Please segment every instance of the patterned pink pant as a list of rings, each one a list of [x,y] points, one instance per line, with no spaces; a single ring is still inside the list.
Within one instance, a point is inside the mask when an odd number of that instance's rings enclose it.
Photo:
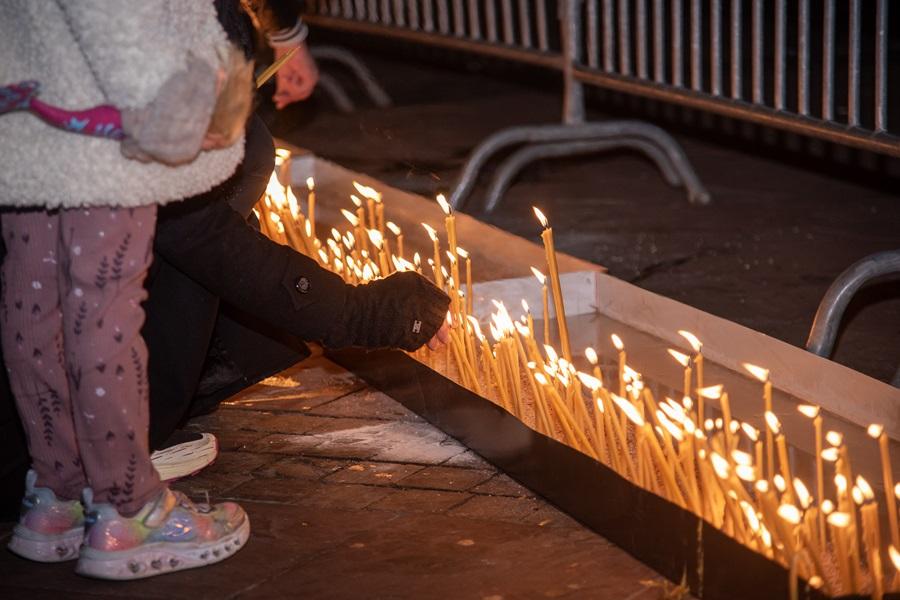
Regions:
[[[147,297],[142,284],[152,259],[152,245],[156,216],[156,206],[129,209],[99,208],[8,212],[2,215],[2,235],[8,253],[2,267],[3,288],[0,303],[0,336],[12,389],[26,434],[39,486],[48,487],[64,499],[78,498],[84,486],[92,487],[96,501],[113,503],[123,514],[133,514],[163,488],[149,459],[147,356],[145,344],[139,333],[145,317],[140,303]]]

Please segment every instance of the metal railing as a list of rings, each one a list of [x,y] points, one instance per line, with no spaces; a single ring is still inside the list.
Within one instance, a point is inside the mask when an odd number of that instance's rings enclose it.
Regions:
[[[892,156],[900,156],[900,128],[889,124],[889,83],[888,0],[623,0],[317,0],[311,4],[308,22],[323,27],[385,36],[474,52],[555,69],[562,73],[566,88],[562,121],[575,124],[584,120],[583,84],[592,85],[692,108]]]

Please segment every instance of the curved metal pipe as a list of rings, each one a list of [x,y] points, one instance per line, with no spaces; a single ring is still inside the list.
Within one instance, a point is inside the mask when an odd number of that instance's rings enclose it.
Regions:
[[[334,77],[324,73],[320,73],[317,87],[329,96],[335,103],[339,111],[346,113],[350,113],[355,111],[355,105],[341,85]]]
[[[829,287],[820,303],[816,313],[806,345],[807,350],[817,355],[828,358],[832,354],[840,323],[848,305],[860,288],[875,278],[890,274],[900,273],[900,249],[872,254],[855,263],[841,273]],[[894,380],[894,385],[900,384],[900,370]]]
[[[682,149],[672,137],[660,128],[645,122],[621,120],[598,123],[586,123],[575,125],[542,125],[515,127],[500,131],[490,136],[472,151],[466,163],[450,198],[451,205],[456,209],[462,209],[484,165],[498,152],[510,146],[525,143],[538,143],[591,140],[642,139],[657,146],[667,157],[687,189],[690,203],[709,204],[710,196],[688,161]]]
[[[385,90],[378,82],[368,68],[354,55],[345,49],[333,46],[316,46],[309,51],[315,60],[330,60],[342,64],[352,72],[376,107],[384,108],[392,105],[392,100]]]
[[[657,165],[667,183],[672,186],[677,186],[682,182],[667,155],[656,146],[642,139],[621,138],[613,140],[580,141],[527,145],[517,150],[502,162],[493,179],[485,198],[485,211],[490,214],[499,204],[503,196],[523,168],[530,163],[542,159],[593,153],[618,148],[630,148],[643,153]]]

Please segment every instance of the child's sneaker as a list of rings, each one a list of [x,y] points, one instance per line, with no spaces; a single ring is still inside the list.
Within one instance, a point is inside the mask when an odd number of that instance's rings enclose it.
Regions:
[[[123,580],[144,578],[219,562],[235,553],[245,544],[250,532],[249,519],[241,507],[234,503],[226,502],[212,506],[194,503],[181,493],[165,489],[157,498],[148,502],[133,518],[121,517],[111,504],[93,504],[90,490],[85,490],[86,531],[76,570],[78,574],[104,579]]]
[[[82,505],[78,500],[66,501],[57,499],[53,491],[48,488],[36,487],[37,475],[34,470],[29,470],[26,479],[26,491],[22,501],[22,507],[19,522],[15,527],[8,548],[17,555],[39,562],[61,562],[77,558],[84,533],[84,515]]]

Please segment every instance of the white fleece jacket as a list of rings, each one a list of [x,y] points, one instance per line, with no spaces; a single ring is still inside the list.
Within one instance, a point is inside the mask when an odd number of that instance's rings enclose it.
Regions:
[[[189,52],[218,67],[217,51],[227,43],[211,0],[1,0],[0,13],[0,85],[35,79],[41,83],[40,100],[66,109],[83,109],[111,103],[119,108],[139,108],[148,104],[168,77],[184,69]],[[169,202],[205,192],[229,177],[243,157],[243,138],[229,148],[201,153],[192,163],[175,167],[126,159],[120,154],[119,142],[58,130],[24,111],[0,115],[0,206],[74,207],[79,206],[137,206]]]

